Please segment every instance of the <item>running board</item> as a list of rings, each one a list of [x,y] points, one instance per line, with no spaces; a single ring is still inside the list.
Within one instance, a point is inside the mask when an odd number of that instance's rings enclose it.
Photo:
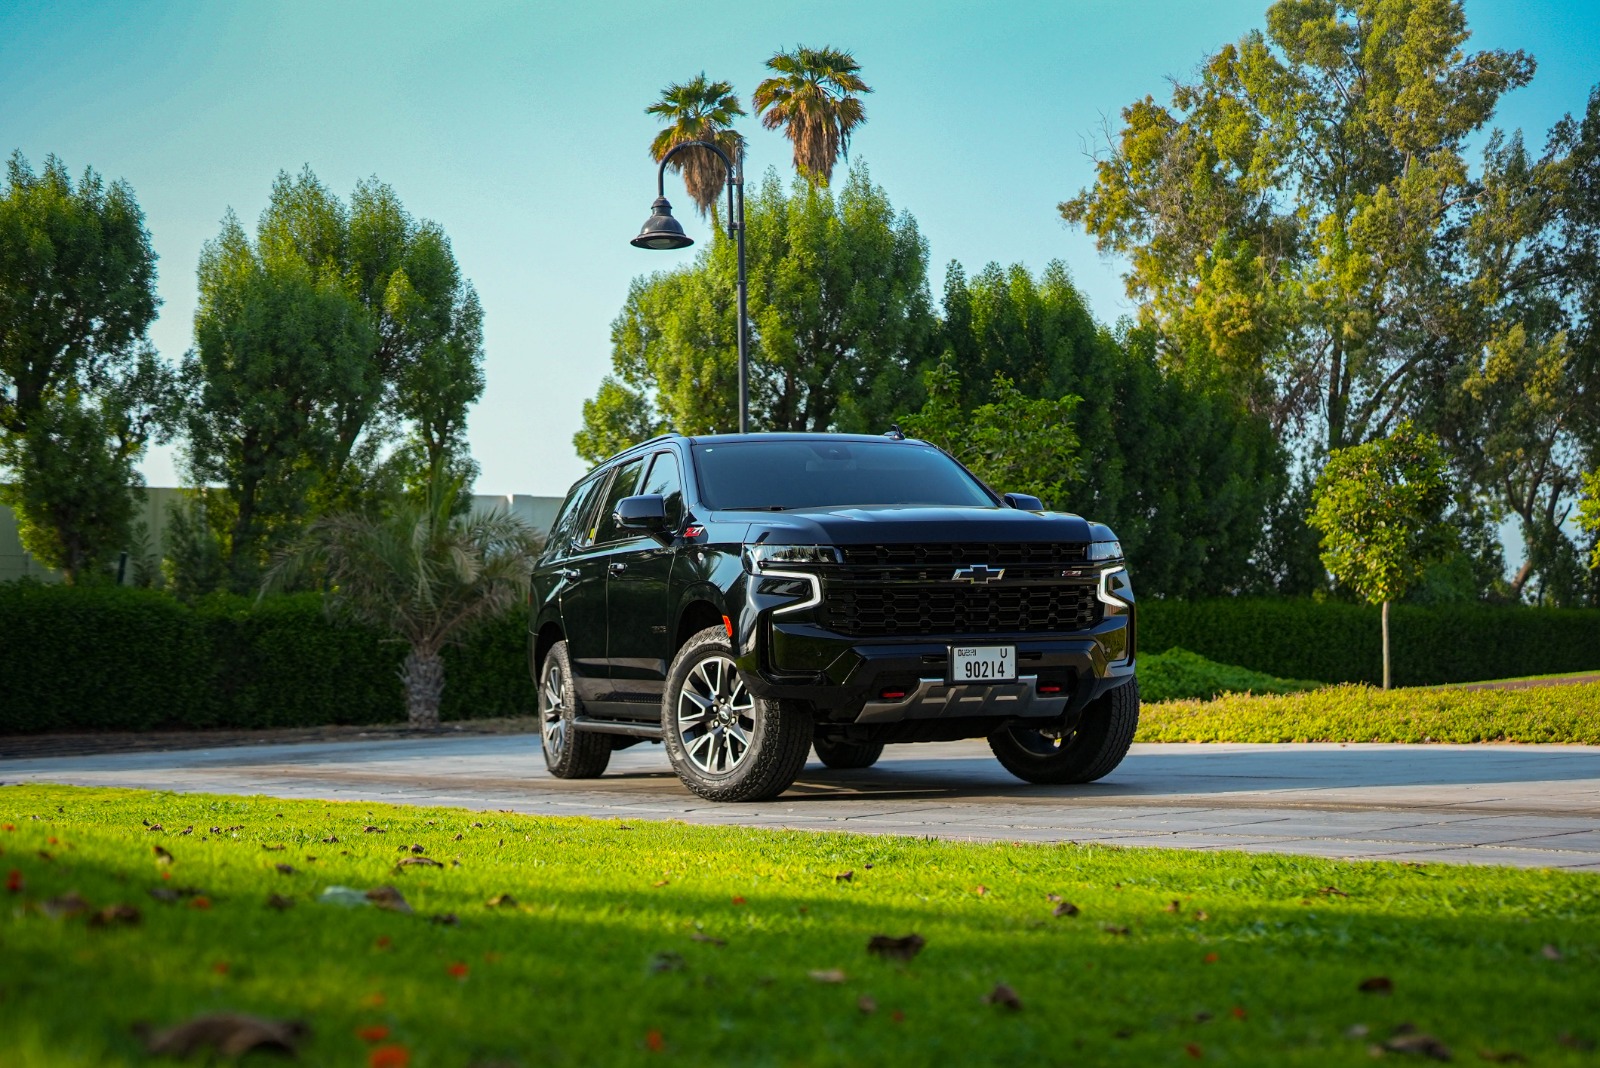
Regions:
[[[594,719],[578,716],[573,719],[573,727],[587,732],[624,735],[659,741],[662,737],[662,731],[659,724]]]

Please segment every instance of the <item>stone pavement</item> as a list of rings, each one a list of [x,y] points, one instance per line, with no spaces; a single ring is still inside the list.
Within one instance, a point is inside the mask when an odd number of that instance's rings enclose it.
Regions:
[[[1107,780],[1079,787],[1037,787],[1019,783],[1000,768],[981,741],[891,746],[876,768],[837,773],[812,762],[792,790],[771,803],[719,806],[694,797],[673,778],[660,745],[642,744],[616,754],[605,778],[583,781],[556,781],[544,771],[536,734],[395,739],[0,760],[0,783],[40,782],[512,810],[520,812],[991,840],[1066,841],[1298,854],[1331,857],[1531,866],[1600,871],[1600,747],[1286,744],[1139,745]]]

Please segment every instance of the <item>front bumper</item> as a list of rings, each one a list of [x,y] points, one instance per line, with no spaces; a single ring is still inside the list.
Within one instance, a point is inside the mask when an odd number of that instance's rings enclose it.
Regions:
[[[771,616],[760,619],[741,649],[739,666],[749,688],[764,699],[808,701],[816,710],[820,722],[868,725],[924,720],[1006,719],[1019,718],[1049,720],[1074,715],[1091,701],[1135,676],[1132,612],[1105,617],[1090,630],[1066,635],[1040,633],[929,636],[892,640],[867,640],[835,634],[811,622],[774,622]],[[1014,683],[969,685],[948,683],[946,673],[951,644],[1000,644],[1016,646],[1019,678]]]

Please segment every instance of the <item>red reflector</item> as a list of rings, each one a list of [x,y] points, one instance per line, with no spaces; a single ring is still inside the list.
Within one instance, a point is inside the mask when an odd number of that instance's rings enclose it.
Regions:
[[[729,616],[724,615],[722,619],[726,631],[730,640],[733,636],[733,630]]]
[[[897,700],[905,698],[907,694],[905,690],[886,689],[881,692],[880,698],[886,700]]]
[[[1037,688],[1039,693],[1044,694],[1052,694],[1061,692],[1061,686],[1056,684],[1040,684]]]

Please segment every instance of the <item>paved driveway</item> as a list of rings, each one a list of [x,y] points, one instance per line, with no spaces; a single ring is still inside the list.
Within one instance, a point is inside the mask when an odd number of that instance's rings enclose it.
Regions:
[[[1111,778],[1088,786],[1044,788],[1020,784],[1001,769],[981,742],[891,746],[877,768],[837,773],[812,762],[792,790],[773,802],[751,805],[717,805],[702,801],[677,784],[658,745],[643,744],[616,754],[606,777],[587,781],[556,781],[544,771],[536,735],[498,735],[263,746],[0,761],[0,782],[47,782],[324,799],[437,804],[524,812],[998,840],[1067,841],[1293,853],[1319,856],[1541,866],[1600,871],[1600,747],[1337,745],[1138,745]]]

